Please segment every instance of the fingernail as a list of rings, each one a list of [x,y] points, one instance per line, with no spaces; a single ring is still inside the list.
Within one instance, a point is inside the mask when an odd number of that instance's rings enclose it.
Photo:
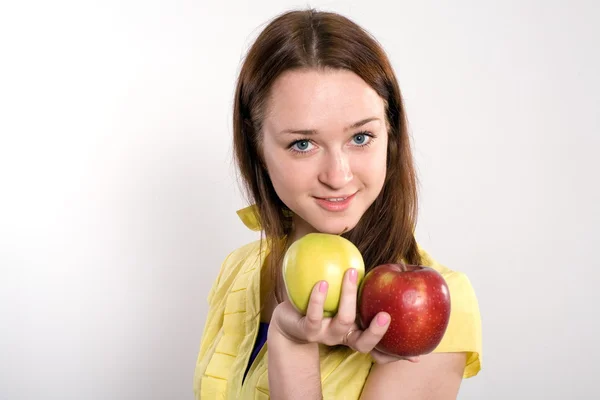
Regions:
[[[387,315],[382,314],[377,316],[377,323],[379,326],[383,326],[387,324],[388,320],[388,319]]]
[[[357,281],[357,270],[353,268],[351,269],[350,270],[350,280],[352,283],[356,283]]]
[[[328,287],[328,283],[325,281],[321,281],[319,288],[319,291],[322,293],[326,292]]]

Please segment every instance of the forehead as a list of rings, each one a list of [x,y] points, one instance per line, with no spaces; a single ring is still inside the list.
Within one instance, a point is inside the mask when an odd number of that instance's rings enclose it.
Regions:
[[[264,122],[264,129],[277,131],[290,128],[305,129],[333,129],[342,128],[361,119],[372,117],[384,118],[384,103],[382,98],[365,82],[353,72],[344,70],[329,70],[325,71],[309,70],[287,71],[276,80],[271,90]]]

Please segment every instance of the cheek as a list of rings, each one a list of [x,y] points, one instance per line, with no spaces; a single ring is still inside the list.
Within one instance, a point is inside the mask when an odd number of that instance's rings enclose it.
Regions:
[[[364,157],[360,157],[355,165],[359,172],[362,179],[373,185],[379,185],[384,182],[386,174],[386,148],[382,152],[379,148],[376,152],[371,153]]]
[[[309,182],[307,171],[298,163],[294,162],[284,155],[273,154],[270,156],[265,158],[269,176],[276,192],[282,200],[289,200],[289,196],[299,191],[308,187]]]

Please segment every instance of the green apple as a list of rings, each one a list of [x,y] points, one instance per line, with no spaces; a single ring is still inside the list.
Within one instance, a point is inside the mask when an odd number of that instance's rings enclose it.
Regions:
[[[329,286],[324,306],[324,317],[331,317],[335,315],[338,309],[344,275],[348,269],[353,268],[357,270],[357,282],[359,286],[365,274],[364,261],[358,248],[350,241],[338,235],[319,233],[310,233],[295,241],[289,248],[284,256],[282,269],[284,282],[288,297],[296,309],[305,316],[312,289],[321,280],[327,281]]]

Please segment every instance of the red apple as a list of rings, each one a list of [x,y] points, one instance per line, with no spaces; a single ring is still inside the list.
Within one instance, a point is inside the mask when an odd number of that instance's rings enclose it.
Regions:
[[[449,289],[442,275],[433,268],[417,265],[391,264],[382,264],[371,269],[365,276],[359,289],[358,310],[360,322],[364,330],[368,327],[374,317],[380,312],[384,311],[391,315],[390,325],[386,333],[375,348],[383,353],[404,357],[411,357],[431,353],[441,341],[448,325],[450,315],[451,305]]]

